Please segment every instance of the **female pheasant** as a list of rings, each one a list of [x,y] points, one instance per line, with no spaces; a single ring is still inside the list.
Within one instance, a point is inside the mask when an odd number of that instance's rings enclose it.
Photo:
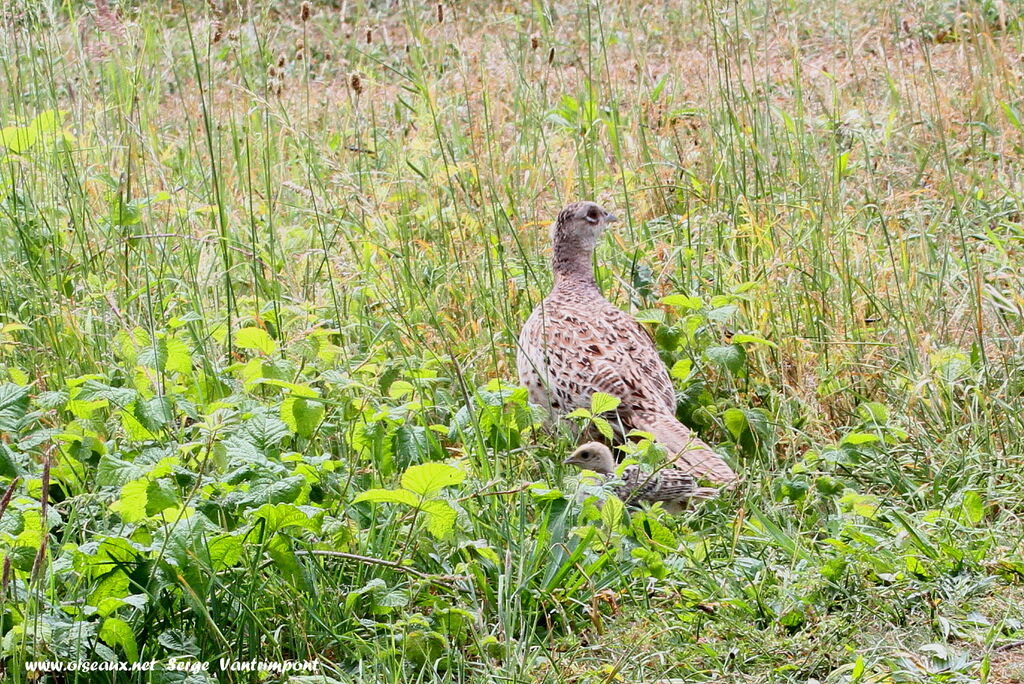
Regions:
[[[675,418],[676,399],[670,377],[647,330],[629,315],[615,307],[603,297],[594,280],[592,257],[599,235],[616,218],[594,202],[576,202],[563,208],[552,228],[554,286],[550,294],[536,307],[520,332],[517,361],[520,382],[527,387],[531,401],[548,408],[553,414],[563,414],[578,408],[589,408],[592,394],[602,392],[620,398],[616,421],[621,437],[633,429],[648,432],[675,457],[676,468],[724,485],[737,477],[723,459]]]

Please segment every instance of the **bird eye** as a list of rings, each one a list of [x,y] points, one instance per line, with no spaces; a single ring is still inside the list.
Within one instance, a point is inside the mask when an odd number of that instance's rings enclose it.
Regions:
[[[599,220],[599,210],[595,207],[591,206],[588,210],[586,217],[586,219],[588,222],[596,224]]]

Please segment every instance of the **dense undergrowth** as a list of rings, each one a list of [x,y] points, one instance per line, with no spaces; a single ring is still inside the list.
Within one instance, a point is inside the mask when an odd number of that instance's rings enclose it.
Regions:
[[[1017,5],[989,0],[952,3],[409,3],[6,3],[0,48],[0,524],[0,664],[6,681],[36,681],[27,661],[158,662],[154,672],[46,674],[53,681],[286,681],[286,675],[224,670],[219,659],[317,662],[317,681],[559,681],[1012,682],[1024,679],[1024,421],[1022,33]],[[550,426],[514,384],[514,335],[549,283],[546,225],[565,201],[594,197],[627,219],[598,249],[598,279],[608,297],[649,325],[677,386],[680,416],[736,465],[742,484],[678,517],[584,498],[562,460],[590,416]],[[642,439],[628,455],[653,464],[664,456]]]

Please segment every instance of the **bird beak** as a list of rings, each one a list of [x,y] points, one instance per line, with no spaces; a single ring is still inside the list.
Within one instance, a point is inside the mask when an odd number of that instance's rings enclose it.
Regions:
[[[611,223],[619,221],[619,219],[616,215],[609,212],[608,214],[607,212],[605,219],[606,219],[606,223]]]
[[[565,459],[564,459],[562,463],[566,465],[571,464],[573,461],[574,456],[570,456]]]

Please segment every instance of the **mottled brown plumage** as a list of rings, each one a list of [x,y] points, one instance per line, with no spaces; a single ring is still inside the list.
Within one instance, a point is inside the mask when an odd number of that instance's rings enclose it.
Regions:
[[[589,408],[591,396],[598,391],[620,398],[615,424],[623,436],[632,429],[648,432],[676,458],[675,465],[681,470],[720,483],[730,483],[737,476],[723,460],[675,417],[676,395],[668,373],[647,330],[632,317],[612,305],[601,294],[594,280],[592,258],[599,234],[614,217],[593,202],[578,202],[564,207],[552,229],[554,286],[550,294],[533,312],[520,333],[517,360],[520,382],[528,388],[530,400],[560,415],[578,408]]]
[[[622,470],[621,477],[622,483],[615,488],[615,495],[628,505],[662,502],[665,509],[670,512],[678,512],[684,509],[687,502],[691,499],[705,499],[714,497],[718,491],[712,488],[697,487],[694,477],[690,474],[673,468],[666,468],[650,474],[643,472],[637,465],[629,465]],[[612,452],[607,446],[599,442],[590,442],[580,446],[563,463],[590,470],[609,478],[615,475],[616,465]]]

